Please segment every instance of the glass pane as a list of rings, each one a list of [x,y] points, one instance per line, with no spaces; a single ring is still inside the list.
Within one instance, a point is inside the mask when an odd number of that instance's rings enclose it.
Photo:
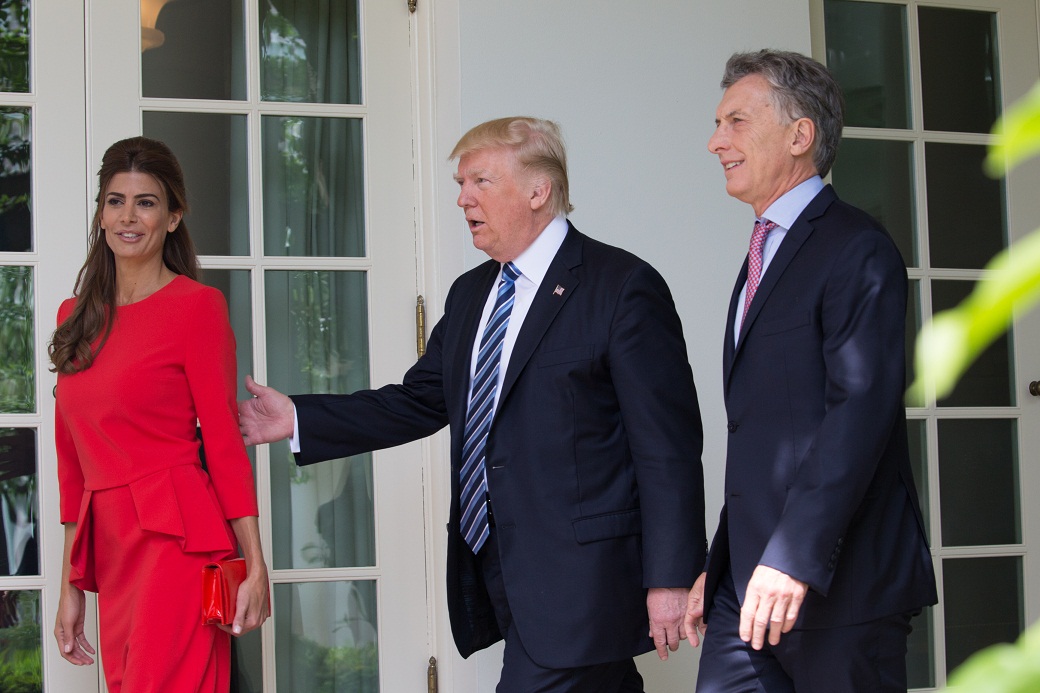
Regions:
[[[31,413],[35,412],[34,298],[32,268],[24,266],[1,266],[0,271],[0,353],[3,357],[0,361],[0,413]]]
[[[906,315],[905,342],[906,375],[908,388],[915,376],[914,362],[916,350],[916,340],[921,324],[921,280],[908,280],[908,303]]]
[[[906,142],[843,138],[833,167],[832,180],[834,186],[844,200],[862,209],[878,220],[889,231],[908,266],[917,266],[914,190],[912,144]]]
[[[255,376],[252,356],[253,350],[252,302],[250,270],[203,269],[201,273],[201,283],[221,289],[228,304],[230,321],[235,336],[237,369],[238,399],[245,399],[251,396],[245,389],[245,378],[246,374]],[[256,446],[245,448],[255,474],[256,470]]]
[[[846,125],[861,127],[908,128],[910,121],[909,111],[906,12],[904,5],[828,0],[824,4],[827,64],[841,86],[846,100]]]
[[[236,355],[238,367],[239,399],[244,399],[249,396],[244,387],[244,375],[255,375],[252,358],[253,348],[251,274],[249,270],[207,269],[202,270],[201,283],[220,289],[227,300],[231,324],[236,340]]]
[[[997,57],[996,13],[924,6],[918,8],[924,126],[925,130],[983,133],[989,132],[997,116],[1000,91]]]
[[[263,100],[339,104],[361,104],[361,93],[358,0],[335,2],[311,0],[261,0],[258,4],[260,14],[261,90]]]
[[[258,630],[253,630],[244,635],[231,638],[231,693],[263,693],[263,682],[262,631]]]
[[[0,686],[6,691],[43,692],[42,658],[41,654],[40,593],[36,591],[0,591]]]
[[[274,589],[276,671],[276,687],[278,691],[334,691],[338,693],[377,693],[379,686],[376,601],[376,582],[360,580],[295,584],[275,584]]]
[[[38,497],[37,474],[37,442],[35,428],[1,428],[0,433],[0,576],[23,576],[40,574],[39,556],[37,539]]]
[[[1013,419],[945,419],[938,421],[938,454],[943,546],[962,546],[1016,544],[1021,542],[1017,443],[1017,421]]]
[[[982,353],[961,378],[950,395],[938,402],[939,406],[955,407],[960,406],[1013,406],[1015,398],[1012,368],[1013,359],[1011,350],[1013,329],[1000,336]],[[973,287],[973,282],[950,280],[932,280],[932,303],[934,313],[956,306],[968,295]]]
[[[1024,628],[1023,610],[1022,559],[1016,556],[1006,557],[969,558],[947,559],[943,561],[943,586],[945,614],[946,660],[947,674],[973,653],[992,644],[1014,641]]]
[[[165,142],[177,157],[181,165],[188,193],[189,211],[185,218],[198,251],[202,255],[249,255],[249,211],[247,155],[247,119],[245,115],[145,111],[143,115],[143,134]]]
[[[983,175],[982,163],[986,153],[986,146],[930,142],[925,145],[927,201],[931,268],[952,268],[981,269],[998,252],[1006,246],[1006,220],[1003,182]]]
[[[927,541],[931,544],[929,481],[927,447],[926,420],[920,419],[912,419],[907,421],[908,437],[911,468],[917,492],[919,505],[922,513]]]
[[[243,0],[215,2],[211,0],[140,0],[142,23],[142,92],[145,97],[220,100],[245,100],[246,94]]]
[[[265,274],[265,285],[269,384],[285,393],[347,393],[368,387],[369,371],[366,273],[360,272],[294,271],[270,271]],[[273,560],[276,569],[371,566],[375,564],[374,516],[371,454],[298,468],[286,442],[271,445]]]
[[[29,109],[17,108],[0,108],[0,252],[25,252],[33,250],[30,198],[31,186],[31,114]]]
[[[270,256],[364,256],[363,157],[362,124],[359,119],[266,116],[262,118],[263,158],[264,252]]]
[[[30,91],[30,63],[29,59],[30,37],[30,0],[0,0],[0,91],[25,93]]]
[[[936,685],[935,678],[935,652],[933,613],[933,607],[927,607],[911,619],[911,626],[912,630],[908,638],[906,662],[907,674],[907,689],[924,688],[932,688]]]

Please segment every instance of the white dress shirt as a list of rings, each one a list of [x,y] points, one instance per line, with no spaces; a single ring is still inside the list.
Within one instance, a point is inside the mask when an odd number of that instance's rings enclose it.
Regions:
[[[559,249],[567,233],[568,227],[565,217],[557,215],[524,252],[511,262],[521,274],[515,282],[514,302],[504,337],[494,403],[496,410],[504,378],[516,339],[532,303],[534,296]],[[470,391],[475,370],[482,335],[495,303],[502,274],[501,267],[499,273],[487,298],[482,314],[472,352],[470,372]]]
[[[763,247],[763,259],[760,280],[764,278],[769,265],[790,228],[808,205],[825,186],[818,174],[802,182],[773,202],[758,221],[770,221],[778,225],[767,234]],[[734,343],[738,342],[741,328],[741,322],[746,296],[747,286],[745,282],[738,299],[734,323]]]

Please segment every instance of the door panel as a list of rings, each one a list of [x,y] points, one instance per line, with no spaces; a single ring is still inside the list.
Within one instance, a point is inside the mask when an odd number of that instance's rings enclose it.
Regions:
[[[370,0],[336,3],[303,0],[159,1],[154,26],[142,35],[137,16],[116,0],[91,0],[89,6],[89,154],[94,166],[111,142],[140,133],[166,141],[182,161],[192,210],[185,218],[202,256],[205,281],[225,291],[237,337],[240,372],[287,392],[345,392],[398,379],[416,358],[414,328],[416,281],[409,18],[406,4]],[[330,681],[343,690],[375,691],[418,690],[424,683],[428,652],[422,463],[419,444],[298,469],[284,442],[253,450],[265,552],[272,570],[274,615],[259,635],[236,641],[237,690],[316,690]],[[359,687],[345,688],[349,672],[361,672]]]

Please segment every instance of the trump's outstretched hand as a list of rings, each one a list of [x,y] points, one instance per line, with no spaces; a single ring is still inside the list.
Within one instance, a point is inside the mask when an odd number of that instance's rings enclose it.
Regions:
[[[291,437],[294,431],[294,406],[290,398],[275,389],[258,384],[247,374],[245,381],[246,390],[254,397],[239,402],[239,425],[245,444],[249,446],[281,440]]]

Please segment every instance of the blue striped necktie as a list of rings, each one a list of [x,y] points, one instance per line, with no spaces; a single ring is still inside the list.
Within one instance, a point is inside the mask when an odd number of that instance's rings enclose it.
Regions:
[[[460,526],[462,534],[474,553],[479,551],[489,534],[485,464],[485,452],[486,440],[492,423],[504,338],[514,301],[515,281],[521,274],[511,262],[505,264],[495,304],[482,336],[473,378],[465,428],[460,475]]]

